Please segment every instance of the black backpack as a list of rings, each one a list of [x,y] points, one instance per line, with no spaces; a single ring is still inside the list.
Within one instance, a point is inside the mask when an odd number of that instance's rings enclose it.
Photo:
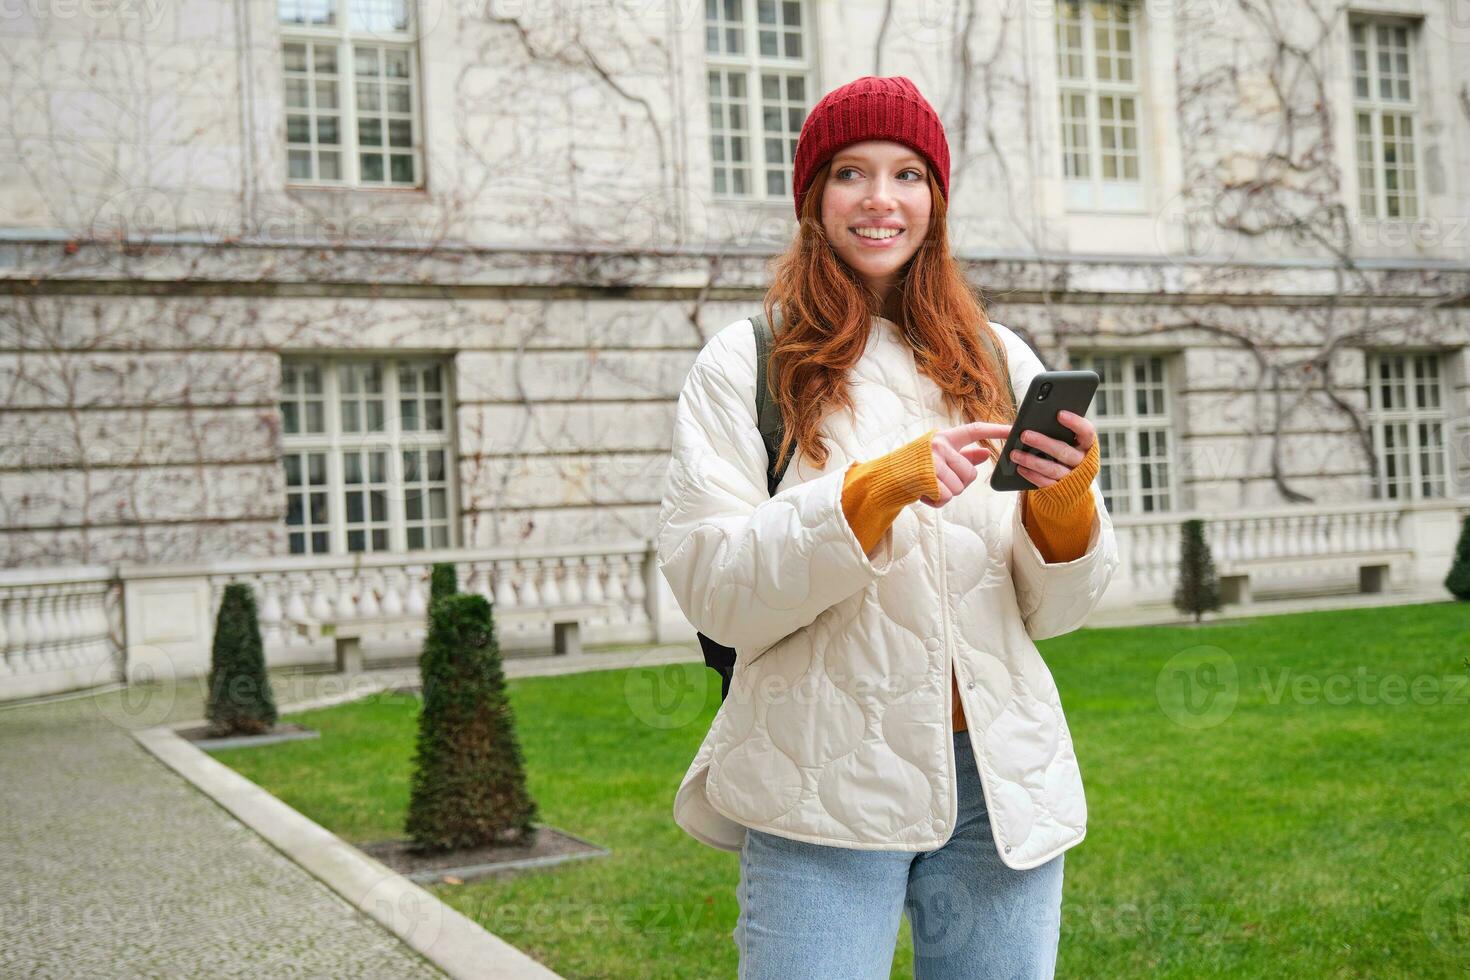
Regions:
[[[773,497],[790,461],[790,456],[778,468],[775,463],[784,432],[784,420],[770,388],[767,376],[767,368],[775,331],[763,312],[751,317],[756,346],[756,409],[758,427],[764,442],[768,460],[767,473],[768,494]],[[736,650],[697,632],[706,665],[721,676],[721,701],[727,697],[736,660]],[[1000,359],[988,333],[982,333],[981,338],[993,359],[1004,368],[1004,361]],[[1015,413],[1014,393],[1008,379],[1004,389],[1010,399],[1013,418]],[[777,323],[781,323],[779,306],[776,310]],[[797,452],[793,446],[791,457]]]

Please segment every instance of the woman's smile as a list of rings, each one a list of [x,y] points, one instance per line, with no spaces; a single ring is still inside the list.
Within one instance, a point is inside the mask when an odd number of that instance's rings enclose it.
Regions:
[[[863,247],[877,249],[889,248],[897,245],[903,236],[904,230],[900,229],[896,234],[888,229],[855,229],[849,229],[854,238],[858,240]],[[871,234],[883,234],[887,236],[882,238],[868,237],[861,233],[865,230]]]

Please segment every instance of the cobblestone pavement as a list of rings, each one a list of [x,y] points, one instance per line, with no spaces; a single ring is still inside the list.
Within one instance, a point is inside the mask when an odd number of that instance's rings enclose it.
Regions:
[[[103,692],[41,704],[0,707],[0,770],[5,782],[0,812],[0,977],[70,978],[181,977],[440,977],[440,972],[155,759],[131,737],[130,730],[203,717],[203,678]],[[506,658],[506,673],[514,678],[700,659],[697,647],[669,646],[586,652],[578,656]],[[278,706],[337,697],[419,680],[417,667],[369,672],[351,680],[332,674],[273,671],[271,681]]]
[[[0,761],[5,785],[0,801],[0,977],[128,977],[441,977],[434,967],[265,842],[147,753],[128,733],[130,728],[201,717],[202,694],[194,682],[181,686],[109,693],[53,703],[0,709]],[[272,677],[279,704],[314,695],[316,683],[307,675]]]

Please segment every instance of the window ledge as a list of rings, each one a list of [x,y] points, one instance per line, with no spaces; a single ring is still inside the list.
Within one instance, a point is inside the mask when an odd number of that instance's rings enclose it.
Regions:
[[[355,193],[388,194],[396,196],[413,197],[429,200],[428,190],[425,186],[413,187],[385,187],[366,185],[361,186],[305,184],[286,182],[283,187],[287,192],[293,194],[331,194],[335,195]]]

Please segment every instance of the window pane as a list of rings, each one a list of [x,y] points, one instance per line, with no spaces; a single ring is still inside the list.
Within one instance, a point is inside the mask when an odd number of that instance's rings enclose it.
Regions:
[[[381,108],[380,93],[381,89],[377,82],[365,82],[359,81],[355,87],[358,112],[369,111],[378,112]]]
[[[332,26],[335,22],[336,0],[277,0],[278,20],[283,24],[310,26]]]
[[[288,156],[288,175],[290,179],[310,180],[312,176],[311,153],[307,150],[290,150]]]
[[[353,0],[349,5],[350,24],[353,30],[376,32],[407,32],[410,28],[410,14],[411,8],[408,0]]]
[[[355,46],[354,51],[354,57],[355,73],[359,76],[366,76],[370,77],[379,75],[379,49],[375,47]]]

